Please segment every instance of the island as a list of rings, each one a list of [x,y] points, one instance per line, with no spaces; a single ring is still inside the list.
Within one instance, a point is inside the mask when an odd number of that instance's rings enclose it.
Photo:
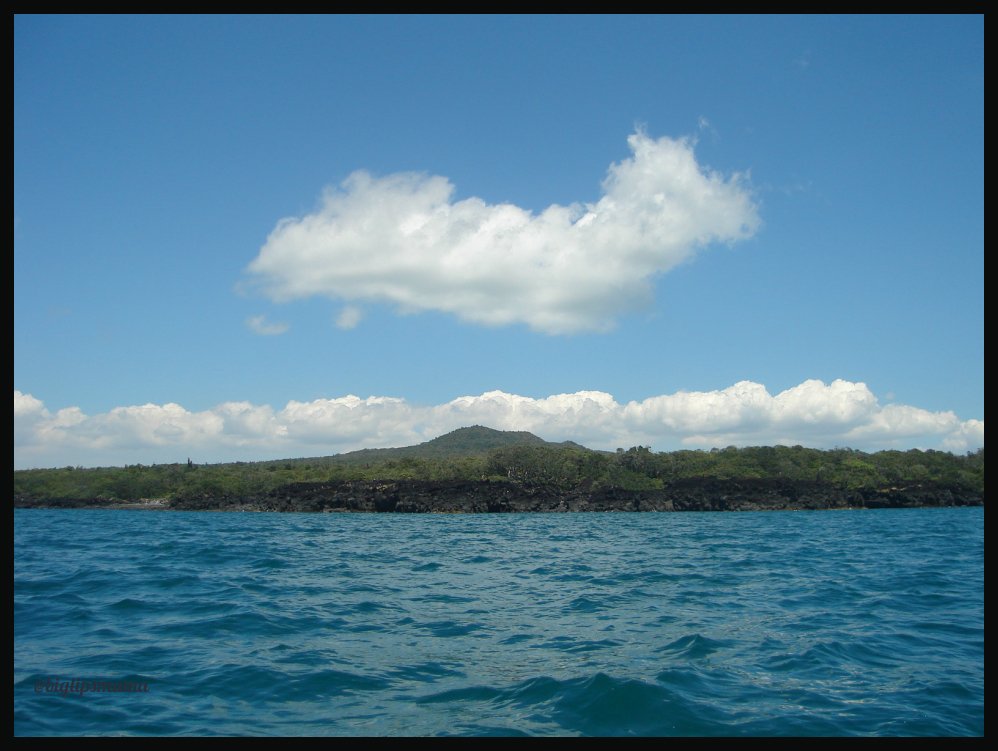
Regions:
[[[645,446],[597,452],[574,442],[551,443],[527,432],[473,426],[459,429],[416,446],[363,450],[323,457],[212,464],[182,463],[93,468],[71,467],[14,471],[14,508],[93,508],[218,511],[452,513],[651,511],[736,511],[903,508],[934,506],[984,506],[984,449],[962,455],[930,450],[864,452],[845,448],[821,450],[792,445],[655,452]]]

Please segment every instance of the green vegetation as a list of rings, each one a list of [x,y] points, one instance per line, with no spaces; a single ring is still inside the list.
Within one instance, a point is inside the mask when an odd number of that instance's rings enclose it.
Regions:
[[[195,463],[86,469],[73,467],[14,471],[14,499],[132,501],[137,499],[258,496],[291,484],[382,480],[489,481],[551,486],[559,489],[610,490],[649,490],[665,488],[682,481],[700,479],[731,480],[763,478],[812,483],[848,490],[880,489],[915,486],[945,488],[984,495],[984,449],[960,456],[946,452],[913,450],[868,453],[842,448],[827,450],[780,446],[653,452],[643,445],[613,452],[594,451],[572,443],[549,443],[529,433],[497,431],[477,426],[458,430],[418,446],[393,449],[366,450],[322,458],[201,465]]]

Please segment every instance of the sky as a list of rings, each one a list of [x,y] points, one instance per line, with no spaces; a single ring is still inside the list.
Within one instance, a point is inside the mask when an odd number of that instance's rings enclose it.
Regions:
[[[14,17],[14,467],[22,468],[240,461],[322,456],[363,448],[414,445],[468,424],[520,431],[606,450],[642,445],[656,451],[779,444],[829,448],[973,451],[984,445],[983,16],[100,16],[23,15]]]

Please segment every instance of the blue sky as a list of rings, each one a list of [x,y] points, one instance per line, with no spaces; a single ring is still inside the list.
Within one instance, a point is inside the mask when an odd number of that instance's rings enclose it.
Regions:
[[[292,17],[16,16],[14,24],[14,467],[276,459],[420,442],[462,425],[481,424],[604,448],[650,445],[655,450],[783,443],[830,447],[972,450],[983,445],[983,16],[346,16]]]

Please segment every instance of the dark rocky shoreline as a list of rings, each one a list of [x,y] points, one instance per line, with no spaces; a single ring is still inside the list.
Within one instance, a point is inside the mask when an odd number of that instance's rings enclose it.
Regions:
[[[775,479],[744,479],[736,480],[696,479],[679,481],[662,489],[637,491],[617,489],[567,489],[544,485],[508,482],[403,480],[383,481],[348,481],[324,483],[295,483],[255,497],[228,497],[206,496],[125,501],[104,499],[70,499],[54,500],[14,497],[14,508],[97,508],[170,510],[286,512],[447,513],[626,512],[651,511],[738,511],[983,506],[983,495],[936,485],[926,484],[870,490],[848,490],[823,484]]]

